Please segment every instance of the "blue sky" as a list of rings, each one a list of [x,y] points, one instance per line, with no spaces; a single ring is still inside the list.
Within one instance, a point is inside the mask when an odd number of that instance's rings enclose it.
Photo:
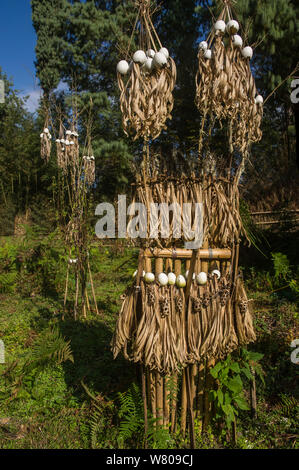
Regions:
[[[40,95],[40,90],[38,86],[38,82],[35,76],[35,66],[34,68],[36,35],[32,25],[30,0],[0,0],[0,66],[7,76],[13,80],[15,88],[19,90],[21,95],[31,95],[27,105],[30,111],[34,111],[38,99]]]

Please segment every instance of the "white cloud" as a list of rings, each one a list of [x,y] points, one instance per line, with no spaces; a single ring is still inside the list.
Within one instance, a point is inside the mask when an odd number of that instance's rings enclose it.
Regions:
[[[39,105],[39,101],[42,95],[42,91],[38,89],[32,89],[30,90],[26,90],[20,94],[20,97],[23,98],[28,97],[28,98],[25,102],[25,107],[29,112],[34,113],[37,109]]]

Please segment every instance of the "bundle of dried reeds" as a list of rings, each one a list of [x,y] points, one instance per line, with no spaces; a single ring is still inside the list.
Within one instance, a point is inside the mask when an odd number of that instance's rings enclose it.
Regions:
[[[124,132],[135,140],[141,137],[147,141],[151,138],[157,138],[165,127],[167,119],[171,119],[171,112],[173,108],[173,97],[172,93],[176,80],[176,66],[167,49],[163,47],[152,22],[151,4],[150,0],[137,0],[138,13],[135,24],[139,35],[139,43],[140,49],[135,52],[131,64],[122,59],[117,66],[117,76],[120,93],[120,105],[122,113],[122,119]],[[126,59],[130,51],[126,50]],[[133,30],[132,38],[135,31]]]
[[[204,116],[208,113],[216,116],[219,120],[226,119],[231,120],[233,133],[232,138],[234,148],[242,153],[246,151],[250,143],[260,141],[262,134],[260,128],[263,111],[263,99],[257,92],[249,61],[252,57],[253,53],[251,46],[243,47],[243,39],[237,34],[239,27],[238,21],[232,19],[232,11],[228,1],[226,3],[207,40],[200,43],[198,54],[198,70],[196,78],[196,105]],[[226,32],[229,36],[225,37]]]

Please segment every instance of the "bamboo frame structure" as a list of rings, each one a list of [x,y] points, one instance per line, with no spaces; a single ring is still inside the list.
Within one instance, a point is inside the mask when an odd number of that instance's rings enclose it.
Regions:
[[[128,132],[128,120],[144,141],[141,166],[136,167],[136,180],[133,186],[133,203],[142,202],[147,210],[146,240],[137,239],[140,249],[137,277],[127,290],[117,322],[111,345],[115,359],[121,351],[127,360],[142,365],[142,393],[147,427],[148,411],[153,416],[156,427],[163,427],[171,432],[179,431],[184,438],[189,431],[191,448],[196,447],[196,421],[202,431],[207,430],[213,413],[213,404],[210,400],[209,391],[215,384],[210,371],[217,361],[222,359],[241,345],[248,344],[256,339],[244,285],[238,269],[240,238],[249,241],[240,215],[238,186],[249,152],[248,141],[258,141],[261,137],[260,126],[263,108],[254,102],[256,90],[248,60],[243,60],[240,51],[233,48],[233,37],[229,39],[227,52],[219,34],[211,33],[207,42],[214,45],[215,50],[212,62],[205,61],[201,49],[198,54],[199,70],[197,77],[196,104],[203,115],[198,146],[198,159],[194,164],[174,151],[172,159],[166,159],[149,145],[149,134],[133,119],[125,105],[127,98],[121,78],[118,74],[118,81],[122,95],[120,99],[124,131]],[[195,209],[191,210],[190,230],[176,237],[177,222],[184,227],[184,203],[201,205],[203,210],[201,247],[191,250],[183,246],[192,239],[191,233],[200,225]],[[220,157],[210,150],[210,141],[214,122],[213,115],[221,121],[227,119],[228,147],[227,154]],[[152,233],[162,224],[164,214],[161,208],[152,227],[150,213],[152,205],[179,207],[179,217],[169,217],[169,233],[165,236],[153,237]],[[152,40],[148,26],[149,0],[138,0],[139,14],[144,20],[150,44]],[[186,285],[160,282],[160,273],[186,277]],[[219,19],[231,18],[231,0],[225,0]],[[134,64],[132,73],[141,83],[143,79]],[[150,283],[142,273],[154,273],[154,281]],[[131,104],[135,98],[137,107],[139,98],[132,93]],[[227,86],[223,88],[223,80],[227,80]],[[140,44],[145,40],[141,33]],[[217,88],[221,96],[213,92]]]

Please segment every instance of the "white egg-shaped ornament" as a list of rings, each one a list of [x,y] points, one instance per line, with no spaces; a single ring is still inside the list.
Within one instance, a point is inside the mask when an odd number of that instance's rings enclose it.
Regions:
[[[227,23],[226,28],[226,29],[229,34],[236,34],[239,30],[239,23],[235,20],[231,20]]]
[[[151,72],[153,69],[153,58],[147,58],[147,59],[144,65],[144,69],[148,72]]]
[[[205,51],[208,49],[208,43],[205,41],[201,41],[199,44],[199,49]]]
[[[65,145],[67,146],[71,145],[70,144],[69,140],[65,140]]]
[[[263,97],[260,95],[258,95],[255,99],[255,103],[259,105],[262,105],[264,101]]]
[[[166,59],[170,58],[169,57],[169,52],[167,48],[163,47],[158,51],[161,53],[165,55]]]
[[[56,143],[61,143],[60,139],[56,139]]]
[[[176,281],[176,275],[174,273],[170,272],[169,274],[168,272],[168,284],[171,285],[175,285]]]
[[[146,274],[145,272],[144,278],[145,282],[149,284],[153,283],[155,280],[155,275],[153,273],[149,272],[147,272]]]
[[[44,136],[44,134],[42,132],[40,135],[41,140]]]
[[[125,60],[121,60],[117,65],[117,72],[121,74],[122,75],[126,75],[128,73],[129,69],[129,65],[127,61]]]
[[[150,58],[154,58],[154,56],[156,52],[152,49],[148,49],[146,52],[147,57]]]
[[[73,133],[69,130],[67,130],[66,133],[67,136],[69,136]]]
[[[139,50],[135,52],[133,56],[133,60],[134,62],[139,64],[142,65],[146,62],[147,57],[144,51],[143,50]]]
[[[214,29],[217,33],[221,33],[224,34],[226,29],[226,23],[222,20],[218,20],[214,25]]]
[[[167,274],[163,273],[160,273],[158,276],[158,281],[161,286],[166,286],[168,283],[168,278]]]
[[[243,45],[243,41],[241,37],[242,36],[236,35],[234,35],[232,39],[233,43],[234,46],[237,47],[242,47]]]
[[[178,275],[176,281],[176,285],[180,288],[182,288],[186,286],[186,280],[184,276],[182,275]]]
[[[198,285],[205,285],[207,282],[207,274],[204,272],[199,272],[201,273],[197,274],[196,279]]]
[[[215,269],[215,270],[212,271],[212,276],[215,276],[213,275],[217,276],[217,279],[220,279],[221,275],[220,271]]]
[[[247,46],[242,49],[242,56],[245,58],[251,59],[253,56],[253,49],[249,46]]]
[[[207,49],[204,53],[204,58],[208,59],[209,61],[212,57],[212,53],[211,49]]]
[[[165,66],[167,64],[167,60],[166,56],[162,53],[161,52],[157,52],[154,57],[153,60],[153,65],[158,68]]]
[[[49,129],[47,128],[45,128],[43,132],[46,134],[49,134]]]

